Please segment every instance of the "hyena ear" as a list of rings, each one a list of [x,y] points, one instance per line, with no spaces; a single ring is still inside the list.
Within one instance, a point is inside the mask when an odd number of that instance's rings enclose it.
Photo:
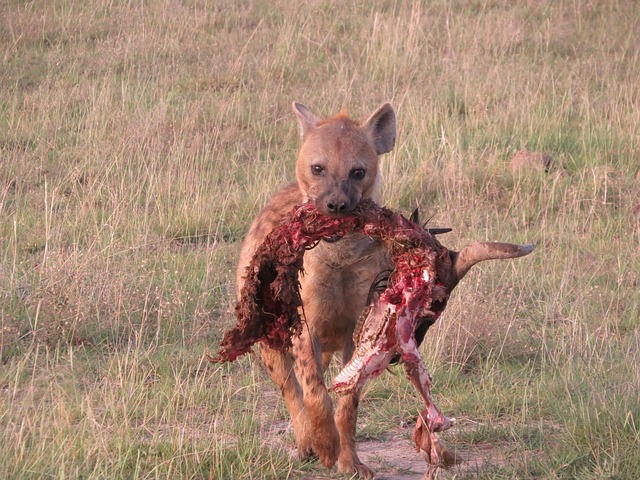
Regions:
[[[307,134],[320,120],[317,116],[312,113],[306,106],[302,104],[297,102],[293,102],[292,105],[293,111],[299,121],[301,138],[304,139]]]
[[[374,112],[364,124],[363,128],[368,131],[374,141],[374,145],[377,153],[379,155],[389,152],[394,148],[396,136],[396,118],[395,113],[391,105],[387,103],[383,105]]]

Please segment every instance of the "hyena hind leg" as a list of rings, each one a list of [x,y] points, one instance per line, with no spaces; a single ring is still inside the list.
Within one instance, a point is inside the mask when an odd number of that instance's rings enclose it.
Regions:
[[[270,378],[278,385],[285,402],[286,407],[292,419],[295,440],[300,459],[305,459],[313,455],[312,449],[311,434],[309,430],[309,422],[304,407],[302,390],[296,377],[294,369],[294,361],[293,356],[289,353],[282,353],[263,344],[259,344],[260,353]]]

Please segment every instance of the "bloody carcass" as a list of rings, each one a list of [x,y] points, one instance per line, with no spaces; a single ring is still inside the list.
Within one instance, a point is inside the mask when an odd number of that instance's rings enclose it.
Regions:
[[[418,419],[413,437],[416,447],[423,453],[430,464],[441,465],[448,462],[435,433],[452,427],[453,421],[442,414],[431,399],[430,391],[431,379],[417,348],[426,331],[443,312],[451,292],[473,265],[483,260],[513,258],[530,254],[534,246],[503,243],[473,243],[459,252],[449,250],[441,244],[429,230],[393,211],[380,207],[371,200],[363,200],[351,214],[339,218],[323,215],[310,202],[295,208],[267,238],[257,251],[247,270],[246,282],[236,308],[238,324],[224,334],[215,362],[231,361],[250,350],[253,344],[260,341],[275,349],[284,350],[291,347],[291,338],[300,332],[302,325],[300,314],[303,308],[299,291],[298,275],[303,269],[302,259],[305,251],[320,241],[336,241],[349,233],[359,233],[381,239],[391,254],[394,268],[386,280],[385,288],[372,301],[360,318],[354,334],[355,354],[333,381],[333,390],[340,394],[360,389],[366,381],[384,371],[394,358],[401,361],[411,382],[418,390],[426,407]]]

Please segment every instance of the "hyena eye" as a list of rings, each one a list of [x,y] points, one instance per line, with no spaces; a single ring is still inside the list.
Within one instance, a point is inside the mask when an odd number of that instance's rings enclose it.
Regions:
[[[359,180],[363,179],[365,177],[365,173],[366,173],[364,169],[354,169],[350,171],[349,175],[352,179]]]
[[[319,175],[324,171],[324,167],[321,165],[312,165],[311,167],[313,175]]]

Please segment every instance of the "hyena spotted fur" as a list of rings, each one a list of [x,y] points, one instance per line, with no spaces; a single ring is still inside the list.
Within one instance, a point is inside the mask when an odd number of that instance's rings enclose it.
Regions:
[[[304,273],[300,278],[305,324],[302,334],[294,339],[291,351],[284,354],[260,344],[260,352],[269,376],[280,388],[291,417],[299,455],[303,458],[314,454],[330,469],[337,461],[339,472],[372,478],[373,472],[358,459],[355,444],[355,433],[359,398],[357,394],[340,396],[335,412],[324,379],[324,372],[335,352],[340,352],[345,365],[354,353],[353,333],[356,321],[364,309],[371,285],[378,274],[391,267],[391,260],[380,242],[360,234],[352,234],[335,242],[323,241],[303,255]],[[323,213],[337,217],[350,213],[363,198],[372,198],[377,201],[380,179],[379,156],[392,150],[396,136],[396,121],[394,109],[388,104],[381,106],[364,123],[358,123],[342,113],[326,119],[319,118],[301,103],[293,103],[293,111],[299,121],[302,141],[296,164],[296,182],[277,192],[255,219],[243,243],[237,273],[238,293],[243,286],[245,270],[255,251],[267,235],[294,206],[310,200]]]

